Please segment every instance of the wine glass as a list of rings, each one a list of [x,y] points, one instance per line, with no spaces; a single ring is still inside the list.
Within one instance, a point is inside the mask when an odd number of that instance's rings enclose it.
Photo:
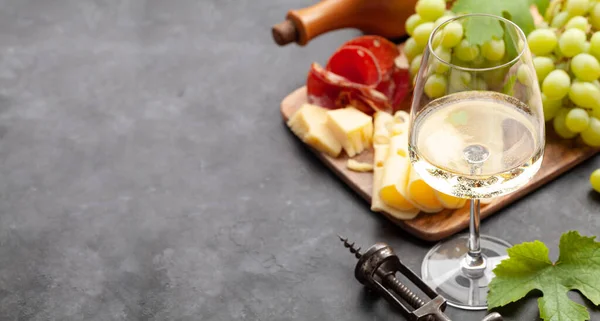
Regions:
[[[414,170],[431,186],[441,192],[457,197],[470,199],[470,216],[469,233],[438,243],[426,256],[422,265],[422,278],[447,299],[450,305],[460,308],[474,310],[487,308],[488,285],[493,277],[493,268],[507,256],[506,249],[511,246],[508,242],[491,236],[479,235],[480,215],[480,199],[494,198],[514,191],[528,182],[540,168],[543,156],[545,137],[541,93],[524,33],[517,25],[507,19],[487,14],[469,14],[450,19],[436,28],[431,35],[417,74],[411,111],[409,142],[410,159]],[[484,40],[486,35],[468,35],[469,28],[477,28],[484,25],[485,30],[495,30],[493,39],[480,45],[477,40]],[[460,42],[449,50],[444,44],[455,44]]]

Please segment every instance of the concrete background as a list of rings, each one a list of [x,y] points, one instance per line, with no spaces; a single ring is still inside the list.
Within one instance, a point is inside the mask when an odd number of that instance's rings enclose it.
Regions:
[[[424,254],[433,244],[419,241],[368,210],[368,205],[339,181],[287,130],[279,115],[279,103],[288,93],[302,85],[311,61],[323,63],[337,46],[359,33],[351,30],[327,34],[303,49],[294,45],[279,49],[272,41],[269,27],[283,18],[288,9],[311,5],[312,1],[290,0],[128,0],[32,1],[4,0],[0,2],[0,320],[224,320],[402,320],[385,302],[369,294],[353,279],[354,260],[335,237],[336,232],[348,236],[365,247],[379,240],[391,244],[410,267],[418,271]],[[592,236],[599,226],[600,196],[589,191],[588,176],[600,163],[598,156],[482,223],[482,231],[516,243],[538,239],[548,244],[555,259],[560,235],[571,228]],[[510,321],[538,320],[534,296],[503,311]],[[453,320],[476,321],[485,313],[447,310]],[[598,310],[591,319],[600,319]],[[579,293],[572,296],[582,303]]]

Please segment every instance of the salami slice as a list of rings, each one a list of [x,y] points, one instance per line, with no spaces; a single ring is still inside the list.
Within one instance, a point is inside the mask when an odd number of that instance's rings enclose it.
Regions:
[[[393,95],[387,96],[390,100],[394,112],[398,110],[402,101],[406,98],[410,91],[410,85],[411,83],[409,69],[400,68],[396,67],[393,72],[390,80],[394,85]]]
[[[393,109],[387,96],[370,86],[353,82],[332,72],[325,69],[316,63],[313,63],[308,74],[307,83],[307,91],[309,103],[332,109],[339,108],[343,108],[350,105],[368,114],[372,114],[379,109],[390,113]]]
[[[349,46],[356,46],[361,47],[373,54],[380,68],[382,78],[386,78],[386,76],[392,74],[395,66],[395,59],[401,54],[398,48],[395,44],[383,37],[374,35],[367,35],[365,36],[358,37],[349,41],[342,45],[342,48]]]
[[[358,46],[343,46],[334,53],[330,58],[326,66],[327,70],[345,78],[350,81],[355,83],[373,87],[381,82],[381,72],[377,61],[375,57],[370,51]]]

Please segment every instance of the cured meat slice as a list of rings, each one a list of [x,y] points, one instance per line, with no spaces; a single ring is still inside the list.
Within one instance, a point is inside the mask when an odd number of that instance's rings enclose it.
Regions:
[[[410,74],[408,69],[401,68],[395,67],[392,73],[388,79],[383,81],[379,83],[375,89],[385,95],[389,100],[394,112],[398,110],[402,102],[406,97],[410,91]]]
[[[395,44],[383,37],[374,35],[367,35],[365,36],[357,37],[345,43],[342,47],[351,46],[356,46],[364,48],[373,54],[380,68],[382,78],[386,78],[386,75],[390,75],[395,67],[395,59],[401,54],[398,48]]]
[[[375,86],[381,82],[381,72],[377,61],[375,57],[370,51],[358,46],[343,46],[334,53],[330,58],[326,66],[327,70],[345,78],[352,82],[368,86]]]
[[[317,63],[313,63],[308,74],[307,83],[308,102],[314,104],[330,109],[343,108],[350,105],[368,114],[373,114],[375,111],[380,110],[391,112],[392,108],[389,99],[384,94],[369,86],[353,82],[330,71],[326,70]]]

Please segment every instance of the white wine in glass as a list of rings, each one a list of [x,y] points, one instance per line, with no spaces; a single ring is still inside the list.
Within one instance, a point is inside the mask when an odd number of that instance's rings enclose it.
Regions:
[[[486,309],[488,285],[493,277],[492,269],[503,259],[510,244],[498,238],[479,235],[479,223],[480,199],[498,197],[514,191],[526,184],[539,170],[543,157],[545,137],[541,95],[524,34],[515,24],[503,18],[485,14],[469,14],[449,20],[434,30],[422,58],[420,70],[417,76],[411,111],[409,147],[413,169],[432,187],[446,194],[471,199],[470,216],[470,233],[439,243],[427,254],[422,267],[422,276],[425,281],[448,299],[448,304],[465,309]],[[498,50],[490,55],[481,49],[486,45],[470,44],[467,39],[462,40],[459,48],[444,48],[444,28],[450,24],[454,30],[457,24],[466,29],[484,24],[496,26],[502,30],[502,39],[493,39]],[[455,51],[471,47],[473,55],[469,56]]]

